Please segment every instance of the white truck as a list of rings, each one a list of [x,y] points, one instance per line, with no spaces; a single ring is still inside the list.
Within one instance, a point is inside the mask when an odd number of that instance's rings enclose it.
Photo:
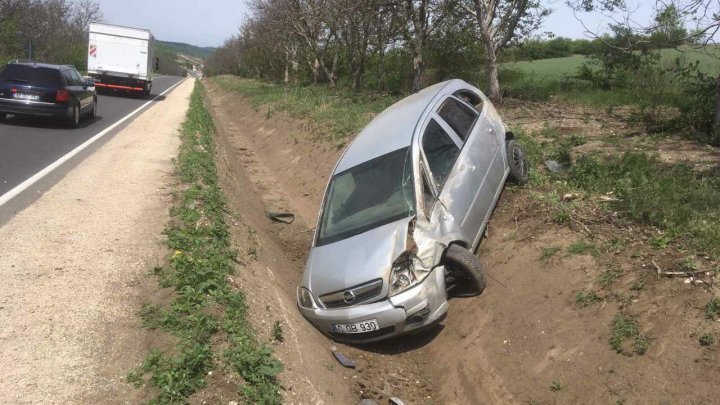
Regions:
[[[145,98],[149,96],[152,87],[153,73],[158,67],[159,62],[154,55],[154,37],[149,30],[99,23],[91,23],[89,27],[88,67],[88,75],[92,77],[98,91],[126,91]]]

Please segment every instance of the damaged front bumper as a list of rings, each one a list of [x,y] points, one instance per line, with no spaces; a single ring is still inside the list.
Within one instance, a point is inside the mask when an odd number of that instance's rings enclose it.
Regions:
[[[300,313],[322,332],[336,340],[351,343],[369,343],[385,339],[402,334],[415,332],[435,324],[441,320],[447,312],[448,306],[445,282],[444,267],[440,266],[431,271],[423,282],[401,293],[370,304],[363,304],[345,308],[331,309],[320,308],[308,309],[298,305]],[[348,324],[366,321],[376,319],[380,329],[362,333],[338,333],[332,330],[332,324]]]

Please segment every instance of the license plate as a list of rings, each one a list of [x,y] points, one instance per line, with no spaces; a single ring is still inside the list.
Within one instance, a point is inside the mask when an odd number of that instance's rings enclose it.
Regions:
[[[379,325],[376,319],[372,319],[354,323],[346,324],[331,324],[331,328],[332,332],[339,333],[364,333],[374,331],[379,329]]]
[[[39,100],[39,96],[34,94],[18,93],[14,93],[14,97],[15,99],[31,101],[37,101]]]

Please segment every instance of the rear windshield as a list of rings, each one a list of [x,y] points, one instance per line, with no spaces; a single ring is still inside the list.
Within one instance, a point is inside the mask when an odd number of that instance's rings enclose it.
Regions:
[[[0,73],[0,83],[13,83],[23,85],[28,85],[40,87],[61,87],[59,70],[50,68],[8,64]]]
[[[414,193],[411,156],[409,148],[403,148],[354,167],[333,177],[329,185],[320,223],[317,244],[319,246],[335,242],[389,223],[414,215],[415,211]]]

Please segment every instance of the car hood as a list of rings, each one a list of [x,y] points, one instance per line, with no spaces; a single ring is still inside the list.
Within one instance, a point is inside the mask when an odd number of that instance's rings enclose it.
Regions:
[[[309,289],[317,300],[322,295],[362,284],[379,278],[383,280],[382,297],[387,294],[389,277],[393,261],[406,250],[408,226],[413,217],[408,217],[337,242],[311,249],[303,277],[303,286]]]

